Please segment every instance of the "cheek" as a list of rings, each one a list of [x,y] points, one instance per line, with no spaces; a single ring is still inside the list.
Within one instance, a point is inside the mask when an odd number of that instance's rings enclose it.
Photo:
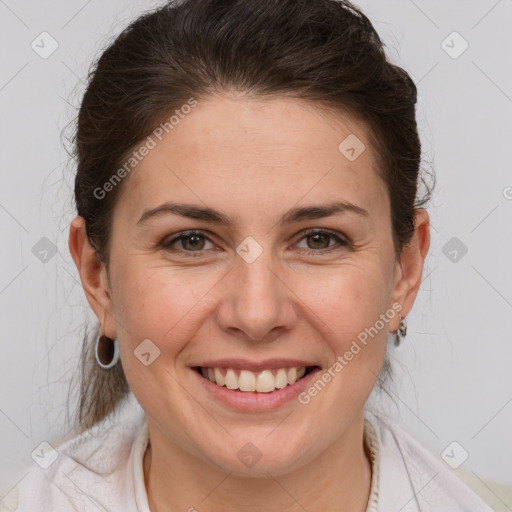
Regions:
[[[392,290],[392,280],[381,262],[376,260],[372,262],[362,260],[358,262],[348,262],[335,268],[326,268],[294,280],[294,288],[299,296],[315,313],[320,318],[338,334],[343,334],[345,330],[352,332],[353,328],[364,327],[370,323],[373,324],[389,307],[389,301]]]
[[[142,403],[149,408],[161,406],[161,389],[168,389],[171,396],[179,396],[179,385],[174,377],[180,360],[180,354],[197,332],[206,314],[207,301],[204,297],[214,284],[205,278],[191,278],[185,271],[145,265],[138,267],[134,265],[118,268],[118,284],[114,301],[118,333],[122,347],[121,353],[123,368],[130,387]]]
[[[323,415],[334,420],[319,430],[317,436],[337,435],[340,422],[345,421],[355,412],[361,409],[371,393],[382,367],[386,353],[389,322],[397,313],[389,307],[390,287],[390,278],[385,272],[385,265],[368,255],[359,262],[343,265],[322,275],[318,272],[315,279],[310,278],[308,282],[304,281],[300,294],[307,299],[307,304],[311,309],[308,320],[320,334],[318,348],[325,353],[328,345],[329,361],[324,369],[300,397],[302,404],[310,403],[319,417]]]
[[[338,401],[333,396],[331,405],[336,408],[349,399],[347,393],[357,402],[364,400],[371,390],[383,364],[386,351],[390,322],[396,315],[395,309],[390,308],[389,302],[392,290],[392,278],[389,274],[389,263],[384,263],[368,253],[365,258],[341,265],[335,269],[326,269],[306,278],[302,276],[301,281],[295,281],[297,295],[303,298],[307,307],[303,310],[309,321],[320,334],[318,349],[324,351],[328,345],[331,364],[339,357],[343,358],[337,371],[333,370],[337,377],[332,381],[338,397],[343,396],[344,400]]]
[[[114,299],[116,320],[118,320],[118,327],[123,330],[125,339],[132,349],[145,339],[150,339],[160,347],[165,347],[165,353],[180,351],[180,340],[187,341],[187,335],[191,336],[209,304],[208,295],[222,276],[208,272],[195,272],[188,270],[168,268],[141,263],[141,265],[126,265],[118,268]]]

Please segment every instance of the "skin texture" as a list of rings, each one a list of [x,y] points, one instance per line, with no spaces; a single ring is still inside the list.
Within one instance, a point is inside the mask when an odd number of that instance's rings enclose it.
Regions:
[[[429,218],[426,210],[416,210],[416,234],[397,262],[393,251],[389,199],[384,183],[377,173],[375,160],[364,124],[346,115],[329,116],[304,101],[290,98],[254,99],[228,94],[200,102],[137,166],[126,179],[114,213],[108,274],[86,239],[83,220],[79,216],[71,223],[69,245],[89,302],[102,324],[102,333],[119,340],[123,368],[132,391],[147,414],[151,443],[143,461],[150,508],[158,512],[196,508],[199,512],[228,510],[261,511],[365,511],[370,487],[371,469],[363,444],[363,408],[384,362],[388,333],[398,330],[398,314],[393,318],[307,406],[294,400],[271,412],[238,412],[209,397],[190,367],[211,359],[238,357],[256,361],[276,357],[304,359],[325,369],[346,352],[359,333],[371,326],[398,301],[402,306],[402,316],[407,316],[416,297],[429,244]],[[137,224],[143,212],[169,200],[214,208],[235,220],[231,228],[167,213]],[[350,212],[280,226],[277,219],[296,206],[323,205],[343,199],[368,211],[366,217]],[[349,161],[337,148],[351,132],[366,144],[366,149],[355,161]],[[143,339],[149,339],[160,349],[160,356],[147,367],[132,354]],[[251,235],[264,251],[254,262],[248,263],[236,253],[237,245]],[[237,457],[238,451],[249,441],[263,454],[258,463],[248,469]],[[201,230],[207,238],[179,240],[166,248],[162,245],[189,229]],[[332,230],[349,243],[342,245],[334,238],[304,235],[304,229]]]

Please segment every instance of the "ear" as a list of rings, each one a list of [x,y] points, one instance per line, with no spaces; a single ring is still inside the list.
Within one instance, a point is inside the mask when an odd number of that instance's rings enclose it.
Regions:
[[[402,306],[401,314],[405,318],[412,308],[421,284],[424,263],[430,244],[430,225],[428,212],[423,209],[416,209],[414,220],[415,230],[411,241],[404,247],[399,261],[396,266],[395,283],[393,291],[393,299],[392,303],[399,302]],[[394,330],[398,329],[398,315],[397,315],[394,327],[390,328]]]
[[[100,259],[97,253],[90,243],[85,230],[85,221],[82,217],[78,216],[71,222],[69,233],[68,247],[79,273],[82,285],[88,301],[91,307],[102,324],[102,333],[113,339],[116,333],[116,325],[113,315],[111,291],[105,265]]]

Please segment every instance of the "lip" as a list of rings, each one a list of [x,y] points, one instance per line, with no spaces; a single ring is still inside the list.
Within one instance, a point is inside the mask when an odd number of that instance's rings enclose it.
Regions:
[[[319,364],[315,362],[283,358],[275,358],[257,362],[239,358],[227,358],[225,359],[211,360],[192,365],[196,367],[225,368],[230,368],[257,372],[269,369],[275,369],[297,367],[303,366],[308,367],[319,366]]]
[[[199,372],[192,368],[191,370],[208,394],[220,403],[240,412],[256,412],[273,411],[297,398],[302,391],[309,386],[312,381],[321,370],[320,366],[316,366],[310,370],[308,374],[293,384],[269,393],[255,392],[243,392],[236,390],[231,390],[223,386],[220,386],[203,377]],[[218,365],[219,361],[214,363]]]

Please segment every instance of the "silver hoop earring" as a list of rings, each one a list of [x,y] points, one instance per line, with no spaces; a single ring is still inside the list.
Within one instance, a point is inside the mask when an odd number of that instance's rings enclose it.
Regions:
[[[113,368],[119,360],[120,356],[118,342],[117,338],[111,339],[104,335],[98,334],[95,342],[94,353],[97,364],[102,368],[106,370]]]
[[[399,321],[399,325],[396,333],[395,342],[395,346],[399,346],[401,341],[400,339],[399,332],[402,337],[406,336],[407,329],[407,325],[406,318],[404,317],[399,313],[398,312]]]

